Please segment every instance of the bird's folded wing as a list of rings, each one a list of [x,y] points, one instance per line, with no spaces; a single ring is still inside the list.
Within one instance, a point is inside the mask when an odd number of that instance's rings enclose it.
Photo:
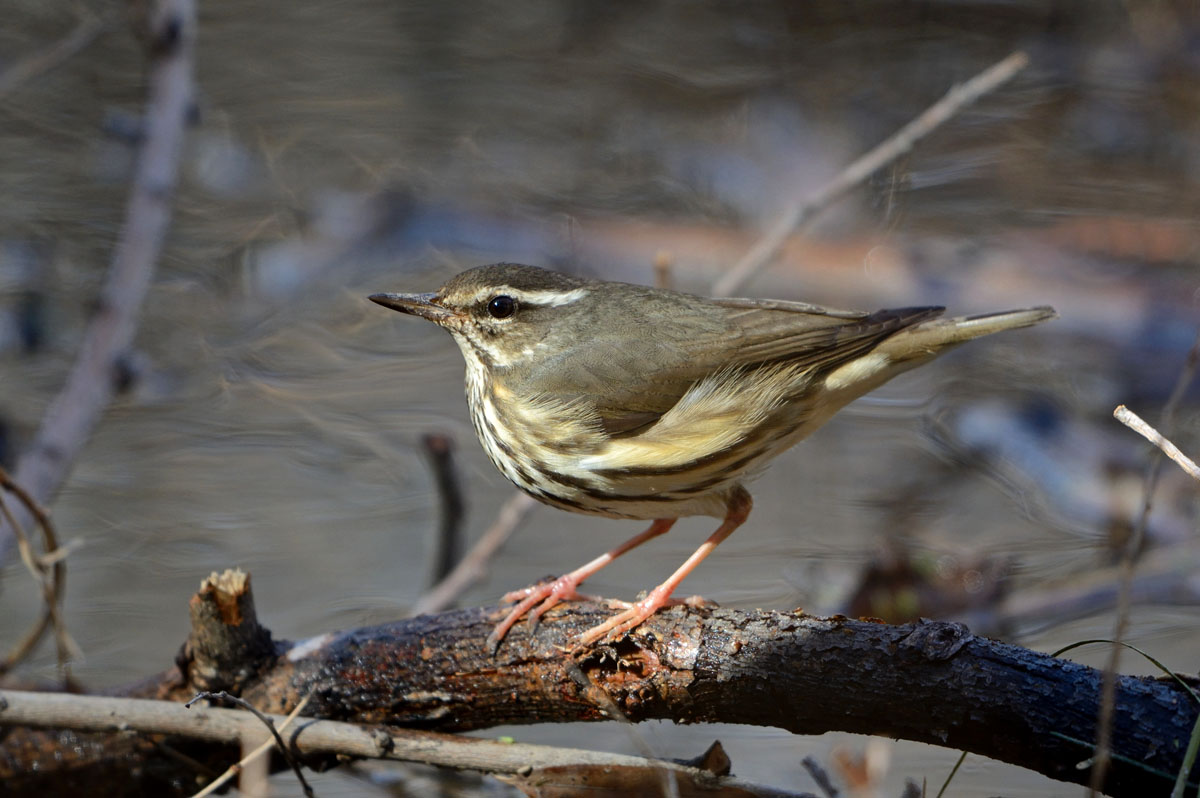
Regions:
[[[910,308],[869,314],[831,310],[803,304],[763,300],[696,300],[695,307],[677,307],[668,315],[627,319],[623,324],[578,343],[571,350],[541,363],[536,373],[525,376],[524,384],[538,386],[538,392],[564,402],[585,402],[593,407],[606,434],[617,437],[636,434],[653,424],[702,379],[718,372],[767,364],[785,364],[818,371],[831,369],[865,352],[899,330],[940,314],[941,308]]]

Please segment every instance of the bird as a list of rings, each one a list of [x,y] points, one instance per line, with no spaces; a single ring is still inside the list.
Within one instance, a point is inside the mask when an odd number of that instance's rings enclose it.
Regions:
[[[563,601],[586,598],[576,590],[585,580],[627,552],[669,531],[679,518],[698,515],[720,518],[720,525],[674,573],[635,602],[617,604],[621,611],[577,637],[579,647],[616,638],[633,630],[661,608],[679,602],[671,596],[687,575],[749,517],[753,501],[745,485],[774,458],[818,429],[848,402],[965,341],[1001,331],[1031,326],[1058,315],[1046,306],[945,319],[940,305],[860,312],[786,300],[706,297],[628,283],[592,279],[515,263],[498,263],[464,270],[432,293],[375,293],[368,299],[387,308],[428,320],[449,331],[466,361],[466,398],[474,429],[490,461],[518,488],[545,504],[577,513],[652,522],[643,532],[568,573],[504,595],[503,600],[515,604],[487,638],[494,653],[512,626],[527,615],[534,627],[545,612]]]

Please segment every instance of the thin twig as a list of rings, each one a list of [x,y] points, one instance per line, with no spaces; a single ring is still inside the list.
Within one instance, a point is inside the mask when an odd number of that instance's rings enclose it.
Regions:
[[[1123,552],[1120,564],[1120,586],[1110,654],[1103,674],[1096,745],[1089,787],[1089,796],[1094,796],[1102,791],[1111,758],[1112,727],[1116,698],[1116,682],[1123,642],[1127,631],[1135,565],[1142,548],[1155,490],[1161,470],[1162,452],[1155,449],[1148,464],[1143,489],[1143,505]],[[1187,388],[1194,379],[1200,359],[1200,334],[1198,334],[1187,356],[1171,394],[1165,404],[1159,424],[1166,435],[1170,435],[1176,410]]]
[[[286,760],[291,765],[307,796],[314,796],[311,787],[305,779],[290,749],[281,738],[280,732],[286,729],[308,704],[312,693],[305,696],[287,716],[276,727],[273,717],[265,715],[243,700],[223,692],[219,693],[202,693],[183,706],[188,709],[197,700],[207,697],[232,701],[255,715],[269,730],[272,736],[242,758],[204,788],[193,795],[192,798],[202,798],[215,792],[243,770],[246,764],[267,752],[273,747],[277,746]]]
[[[963,751],[958,758],[935,797],[936,798],[942,798],[946,790],[949,786],[955,776],[968,755],[968,751]]]
[[[454,462],[452,439],[442,434],[425,434],[420,441],[430,462],[440,507],[440,521],[430,560],[431,584],[437,584],[449,574],[460,558],[462,545],[462,526],[464,515],[464,504],[460,484]]]
[[[1124,405],[1119,405],[1114,411],[1114,417],[1144,437],[1180,466],[1187,473],[1194,479],[1200,480],[1200,467],[1183,453],[1169,440]]]
[[[774,259],[793,232],[874,173],[910,150],[921,140],[954,116],[965,107],[1008,81],[1027,65],[1030,59],[1018,50],[962,85],[952,87],[944,97],[903,128],[857,160],[805,201],[792,203],[768,231],[714,286],[713,295],[718,296],[732,296]]]
[[[56,649],[59,667],[64,668],[69,660],[82,658],[82,652],[67,630],[61,611],[65,587],[66,572],[64,559],[65,553],[58,545],[56,531],[48,513],[36,502],[32,496],[13,480],[4,469],[0,467],[0,516],[14,532],[22,561],[41,588],[43,601],[42,613],[38,621],[0,665],[0,673],[6,672],[23,660],[31,653],[47,629],[52,627],[55,633]],[[12,493],[20,502],[26,518],[32,518],[42,532],[45,551],[43,555],[35,555],[32,544],[21,522],[10,509],[4,498],[4,491]]]
[[[81,342],[79,352],[64,386],[47,410],[31,447],[19,458],[15,478],[40,503],[47,503],[64,479],[117,390],[116,367],[132,343],[139,310],[146,294],[171,221],[170,200],[177,180],[180,156],[190,110],[193,106],[192,56],[195,37],[195,10],[193,0],[164,0],[156,5],[150,38],[151,59],[143,144],[137,162],[123,224],[96,311]],[[16,533],[8,525],[0,527],[0,565],[9,557]]]
[[[56,528],[47,510],[27,491],[4,470],[0,468],[0,487],[16,496],[27,514],[32,517],[38,528],[42,531],[44,551],[43,555],[38,558],[39,570],[49,573],[53,583],[53,593],[54,601],[51,610],[56,614],[61,604],[65,587],[65,565],[62,561],[62,550],[59,545]],[[15,524],[16,519],[9,517],[9,522]],[[56,619],[56,628],[60,625]]]
[[[65,561],[67,557],[84,546],[84,538],[78,537],[57,546],[54,550],[42,554],[39,559],[45,565],[53,565],[59,562]]]
[[[23,527],[12,514],[1,491],[0,494],[0,518],[7,522],[13,530],[21,560],[41,589],[45,600],[46,576],[37,566],[31,543]],[[41,616],[32,628],[16,646],[0,666],[0,673],[4,673],[22,661],[32,652],[50,624],[52,616],[49,606],[44,601]]]
[[[49,47],[14,64],[0,73],[0,101],[23,84],[63,63],[88,45],[105,29],[106,25],[102,19],[88,13],[72,31]]]
[[[413,615],[419,615],[443,610],[452,606],[460,595],[483,578],[489,562],[507,541],[537,504],[536,500],[517,490],[501,508],[495,521],[451,572],[420,599],[413,609]]]
[[[809,755],[803,758],[801,762],[802,765],[827,798],[838,798],[839,792],[827,772],[813,756]]]

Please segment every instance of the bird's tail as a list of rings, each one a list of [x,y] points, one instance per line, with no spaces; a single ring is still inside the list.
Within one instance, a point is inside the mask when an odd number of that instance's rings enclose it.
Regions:
[[[1057,313],[1052,307],[1045,306],[1026,309],[991,313],[945,319],[933,319],[904,329],[886,339],[876,350],[897,361],[912,359],[921,359],[939,354],[945,349],[975,338],[1006,330],[1028,327],[1056,317]]]

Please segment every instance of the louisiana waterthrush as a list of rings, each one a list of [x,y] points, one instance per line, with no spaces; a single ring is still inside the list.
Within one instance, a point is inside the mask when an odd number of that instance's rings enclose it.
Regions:
[[[582,645],[631,630],[667,603],[676,587],[699,562],[748,518],[752,499],[742,483],[776,456],[810,434],[848,402],[965,341],[999,331],[1033,325],[1057,315],[1048,307],[939,320],[942,307],[918,307],[862,313],[787,301],[708,298],[625,283],[591,280],[517,264],[497,264],[464,271],[432,294],[374,294],[370,299],[388,308],[429,319],[451,333],[466,359],[466,393],[473,425],[490,459],[509,480],[541,502],[576,512],[653,522],[643,533],[564,576],[504,596],[517,604],[491,634],[493,647],[526,612],[534,620],[563,599],[578,598],[577,585],[622,554],[670,529],[679,517],[703,514],[724,519],[719,527],[680,568],[645,597],[581,636]]]

